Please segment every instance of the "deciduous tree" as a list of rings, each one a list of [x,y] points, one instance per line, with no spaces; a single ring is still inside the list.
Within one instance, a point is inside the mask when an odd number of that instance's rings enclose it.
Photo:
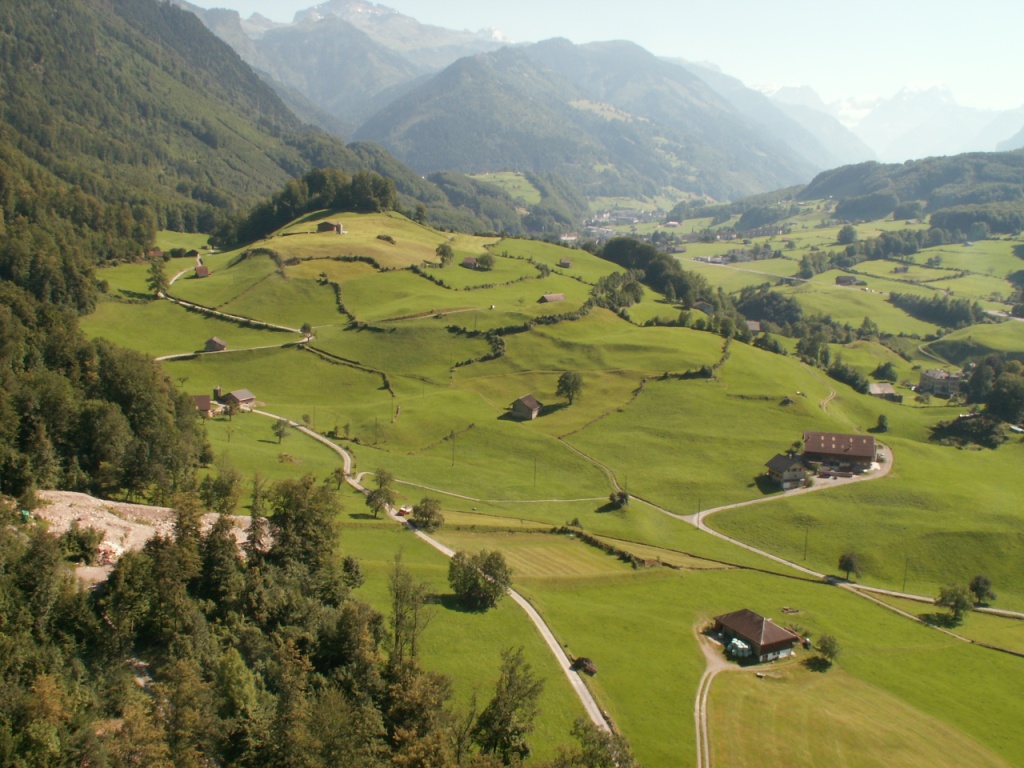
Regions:
[[[974,604],[972,600],[971,592],[967,586],[960,584],[950,584],[940,588],[940,593],[934,604],[949,609],[951,624],[956,625],[961,623],[965,615],[973,610]]]
[[[838,568],[846,573],[846,579],[849,580],[850,574],[853,573],[859,578],[861,574],[860,556],[855,552],[847,551],[840,556],[838,563]]]
[[[440,502],[436,499],[429,497],[424,497],[418,504],[413,507],[411,521],[416,527],[428,532],[433,532],[442,526],[444,522],[444,517],[441,511]]]
[[[474,739],[484,753],[498,755],[507,766],[532,754],[526,738],[532,731],[538,710],[538,700],[543,689],[544,681],[536,678],[529,663],[524,659],[523,648],[503,650],[501,670],[494,697],[487,704],[477,720],[474,730]]]
[[[460,550],[450,561],[448,579],[453,591],[459,600],[472,609],[484,609],[492,607],[505,595],[511,586],[511,570],[500,551],[483,551],[471,554]]]
[[[580,397],[583,389],[583,379],[582,375],[576,372],[566,371],[561,374],[558,381],[556,391],[557,396],[566,398],[571,405],[577,397]]]
[[[976,605],[983,605],[996,598],[996,594],[992,590],[992,581],[985,575],[979,574],[972,579],[969,585],[969,590],[973,596]]]

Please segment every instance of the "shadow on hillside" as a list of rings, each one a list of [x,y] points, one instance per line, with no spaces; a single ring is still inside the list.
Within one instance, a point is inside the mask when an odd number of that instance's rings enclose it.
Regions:
[[[376,517],[371,513],[363,512],[359,512],[357,513],[349,513],[349,518],[357,520],[379,520],[382,518]]]
[[[622,507],[609,501],[594,510],[597,513],[605,513],[621,511]]]

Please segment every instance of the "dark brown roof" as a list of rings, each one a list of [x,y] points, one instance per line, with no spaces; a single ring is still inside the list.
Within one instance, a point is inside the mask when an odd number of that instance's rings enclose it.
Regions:
[[[542,404],[531,394],[527,394],[520,398],[519,398],[517,402],[521,403],[529,409],[534,410],[538,410],[542,408]]]
[[[540,301],[546,303],[560,302],[565,300],[565,295],[562,293],[548,293],[542,295]]]
[[[783,473],[789,470],[795,465],[802,465],[802,461],[795,457],[784,454],[778,454],[767,462],[766,466],[771,470],[779,473]]]
[[[716,617],[715,621],[744,640],[749,641],[759,647],[790,641],[796,642],[800,639],[793,633],[777,625],[772,621],[748,609],[743,609],[738,611]]]
[[[198,265],[195,269],[195,274],[200,277],[204,276],[208,276],[210,273],[209,267],[202,265]]]
[[[873,459],[876,453],[874,437],[858,435],[822,432],[804,432],[804,453],[866,459]]]
[[[196,409],[200,411],[207,411],[211,410],[211,395],[193,395]]]

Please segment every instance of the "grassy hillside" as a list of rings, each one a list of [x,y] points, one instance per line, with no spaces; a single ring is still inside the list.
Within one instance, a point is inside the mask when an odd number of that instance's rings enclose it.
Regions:
[[[190,352],[213,330],[239,350],[163,364],[189,392],[249,387],[266,409],[332,434],[354,455],[357,473],[383,467],[395,474],[398,503],[413,504],[426,495],[438,497],[448,522],[436,535],[452,548],[502,550],[512,565],[515,584],[539,609],[569,652],[594,658],[600,673],[586,682],[648,767],[694,764],[693,698],[705,663],[692,629],[717,614],[747,606],[781,620],[780,606],[800,609],[786,618],[814,635],[835,634],[844,648],[837,669],[821,677],[792,662],[765,680],[728,672],[711,688],[712,750],[720,761],[756,762],[760,743],[781,759],[829,766],[861,756],[866,765],[888,757],[889,732],[911,732],[900,748],[938,765],[960,765],[966,750],[993,765],[1019,763],[1024,749],[1015,724],[1022,714],[1011,691],[1017,660],[940,634],[839,589],[794,575],[788,567],[709,535],[650,506],[681,515],[743,500],[770,498],[766,503],[716,513],[704,522],[715,530],[825,573],[836,573],[839,553],[852,549],[860,553],[865,583],[933,596],[941,584],[987,573],[998,594],[997,607],[1024,610],[1024,586],[1019,577],[1020,441],[992,450],[958,450],[929,443],[930,426],[963,408],[943,402],[892,404],[861,395],[790,356],[777,355],[689,327],[642,327],[597,307],[575,320],[532,324],[546,314],[581,308],[593,283],[617,268],[582,251],[526,241],[473,238],[430,230],[397,215],[344,216],[346,236],[303,234],[323,215],[291,225],[262,244],[277,255],[210,255],[211,278],[179,280],[170,293],[255,318],[316,326],[308,351],[280,347],[296,337],[208,319],[163,302],[144,301],[144,276],[130,264],[105,272],[112,291],[85,325],[91,335],[120,335],[140,350]],[[497,652],[511,642],[525,644],[530,660],[549,680],[536,742],[537,760],[554,754],[578,708],[519,612],[510,605],[479,615],[449,610],[442,601],[425,642],[424,663],[454,676],[459,700],[490,686]],[[863,433],[874,426],[885,413],[895,460],[890,476],[876,480],[792,497],[775,491],[761,479],[765,462],[810,429]],[[269,419],[245,414],[206,424],[212,446],[248,475],[329,474],[337,464],[330,452],[293,433],[278,444]],[[346,493],[344,543],[364,562],[366,600],[385,606],[387,565],[396,551],[441,595],[446,595],[443,560],[406,533],[372,520],[360,497]],[[916,321],[885,302],[882,293],[836,288],[826,273],[799,287],[779,287],[859,325],[865,313],[890,332],[913,333]],[[916,380],[925,340],[904,337],[908,361],[874,339],[832,348],[866,374],[881,362],[893,362],[901,379]],[[636,570],[578,540],[545,532],[570,522],[637,556],[678,566]],[[976,340],[987,349],[1014,349],[1017,323],[967,328],[930,347]],[[967,637],[1018,648],[1013,620],[973,616],[963,626]],[[789,258],[722,267],[701,265],[707,279],[761,272],[785,276]],[[546,406],[535,422],[510,421],[508,404],[530,392]],[[583,374],[584,392],[570,405],[556,394],[558,376],[567,369]],[[458,256],[490,252],[496,261],[490,273],[463,269]],[[633,497],[621,511],[606,504],[615,482]],[[774,692],[790,718],[764,711],[764,689]],[[836,740],[804,738],[827,719],[835,724]],[[504,336],[499,356],[484,332],[527,323]],[[852,697],[843,712],[820,705],[842,689]],[[434,249],[450,241],[456,262],[440,268]],[[677,314],[679,309],[647,289],[644,303]],[[537,304],[540,292],[565,292],[564,306]],[[742,738],[727,712],[752,713]],[[922,281],[936,275],[920,266],[899,276]],[[868,262],[883,284],[893,281],[883,262]],[[714,377],[693,376],[706,365]]]

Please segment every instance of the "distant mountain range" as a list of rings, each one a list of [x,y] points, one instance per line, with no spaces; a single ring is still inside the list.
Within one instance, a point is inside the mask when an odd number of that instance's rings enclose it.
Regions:
[[[172,0],[195,13],[272,84],[298,115],[330,131],[380,143],[420,171],[542,170],[566,175],[590,194],[646,194],[656,186],[720,199],[807,181],[818,171],[867,160],[900,161],[932,155],[1014,148],[1024,145],[1024,108],[1001,112],[960,107],[944,89],[905,89],[889,100],[825,104],[810,88],[784,88],[763,94],[709,65],[680,60],[662,61],[691,76],[655,64],[655,57],[625,42],[574,46],[564,40],[512,47],[495,31],[466,32],[426,25],[384,6],[360,0],[332,0],[300,12],[290,24],[277,24],[257,15],[244,20],[234,11],[204,10],[182,0]]]
[[[846,100],[826,105],[811,88],[782,88],[766,94],[782,108],[835,118],[873,149],[879,159],[889,162],[982,151],[1010,150],[1024,147],[1024,107],[1012,110],[983,110],[959,105],[947,89],[937,86],[925,88],[903,88],[891,98],[866,101]]]

